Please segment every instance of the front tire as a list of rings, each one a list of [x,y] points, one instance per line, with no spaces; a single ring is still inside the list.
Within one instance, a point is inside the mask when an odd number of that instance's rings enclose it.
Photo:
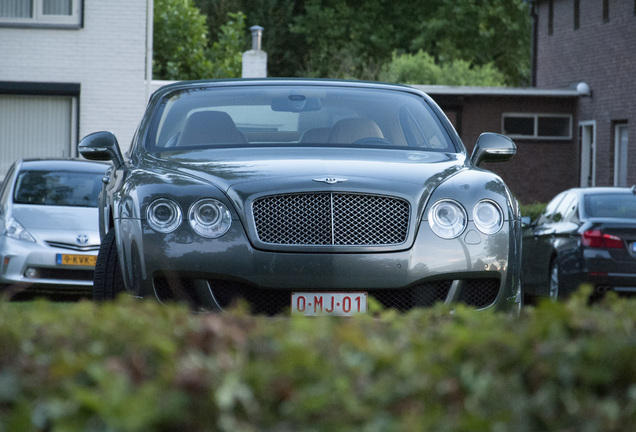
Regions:
[[[93,287],[93,299],[96,301],[105,301],[115,299],[119,293],[125,291],[125,289],[116,246],[115,230],[111,229],[105,236],[100,247],[96,263]]]

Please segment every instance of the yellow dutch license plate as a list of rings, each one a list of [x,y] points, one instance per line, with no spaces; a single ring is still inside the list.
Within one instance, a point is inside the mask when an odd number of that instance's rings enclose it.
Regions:
[[[57,264],[60,265],[88,266],[95,266],[97,256],[93,255],[84,255],[62,254],[57,254]]]

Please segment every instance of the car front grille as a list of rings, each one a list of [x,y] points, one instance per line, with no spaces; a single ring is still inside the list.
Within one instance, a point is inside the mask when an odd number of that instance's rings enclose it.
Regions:
[[[459,301],[468,305],[480,308],[492,304],[496,300],[500,287],[500,280],[496,278],[482,278],[478,279],[469,279],[465,280],[459,296]]]
[[[94,277],[94,270],[66,269],[42,267],[33,267],[37,272],[37,278],[42,279],[48,279],[64,281],[79,281],[86,282],[93,281]]]
[[[405,242],[408,231],[410,207],[408,201],[400,198],[376,195],[343,193],[326,193],[289,194],[262,197],[254,201],[252,208],[257,235],[260,241],[267,244],[286,245],[376,246],[397,245]]]
[[[52,241],[46,241],[47,244],[52,247],[71,250],[84,252],[93,251],[98,251],[100,247],[100,244],[94,245],[80,245],[69,243],[60,242]]]
[[[209,287],[215,301],[221,309],[226,309],[242,302],[246,303],[253,314],[276,315],[283,313],[289,313],[291,302],[291,290],[258,288],[250,285],[233,281],[221,280],[209,280]],[[430,307],[436,303],[449,301],[453,280],[440,280],[398,289],[379,289],[373,290],[355,289],[351,291],[366,291],[371,299],[385,309],[392,309],[403,312],[419,307]],[[462,280],[457,286],[459,291],[456,295],[456,301],[478,308],[488,307],[496,300],[500,286],[500,281],[496,278],[483,278]],[[183,298],[184,291],[190,292],[193,298],[188,299],[191,304],[199,304],[200,300],[191,280],[185,279],[173,280],[163,277],[159,277],[154,280],[155,291],[162,301]],[[312,292],[330,292],[327,290],[308,290]]]

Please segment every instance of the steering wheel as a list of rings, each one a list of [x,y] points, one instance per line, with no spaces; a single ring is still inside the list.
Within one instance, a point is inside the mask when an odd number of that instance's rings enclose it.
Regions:
[[[392,142],[386,139],[379,137],[365,137],[357,140],[352,143],[354,145],[387,145],[392,146],[393,144]]]

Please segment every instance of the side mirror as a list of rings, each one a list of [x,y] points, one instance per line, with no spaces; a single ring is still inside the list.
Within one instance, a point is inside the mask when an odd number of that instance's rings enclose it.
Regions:
[[[477,166],[484,162],[501,162],[509,160],[512,156],[516,154],[516,146],[511,139],[504,135],[493,133],[482,133],[477,140],[474,150],[471,156],[471,160],[474,165]]]
[[[527,228],[531,226],[532,224],[532,222],[531,217],[527,216],[525,216],[521,218],[521,227],[523,228]]]
[[[125,163],[117,140],[113,132],[103,131],[89,134],[80,141],[78,149],[80,154],[85,158],[91,160],[104,161],[111,160],[116,168],[118,168]]]

